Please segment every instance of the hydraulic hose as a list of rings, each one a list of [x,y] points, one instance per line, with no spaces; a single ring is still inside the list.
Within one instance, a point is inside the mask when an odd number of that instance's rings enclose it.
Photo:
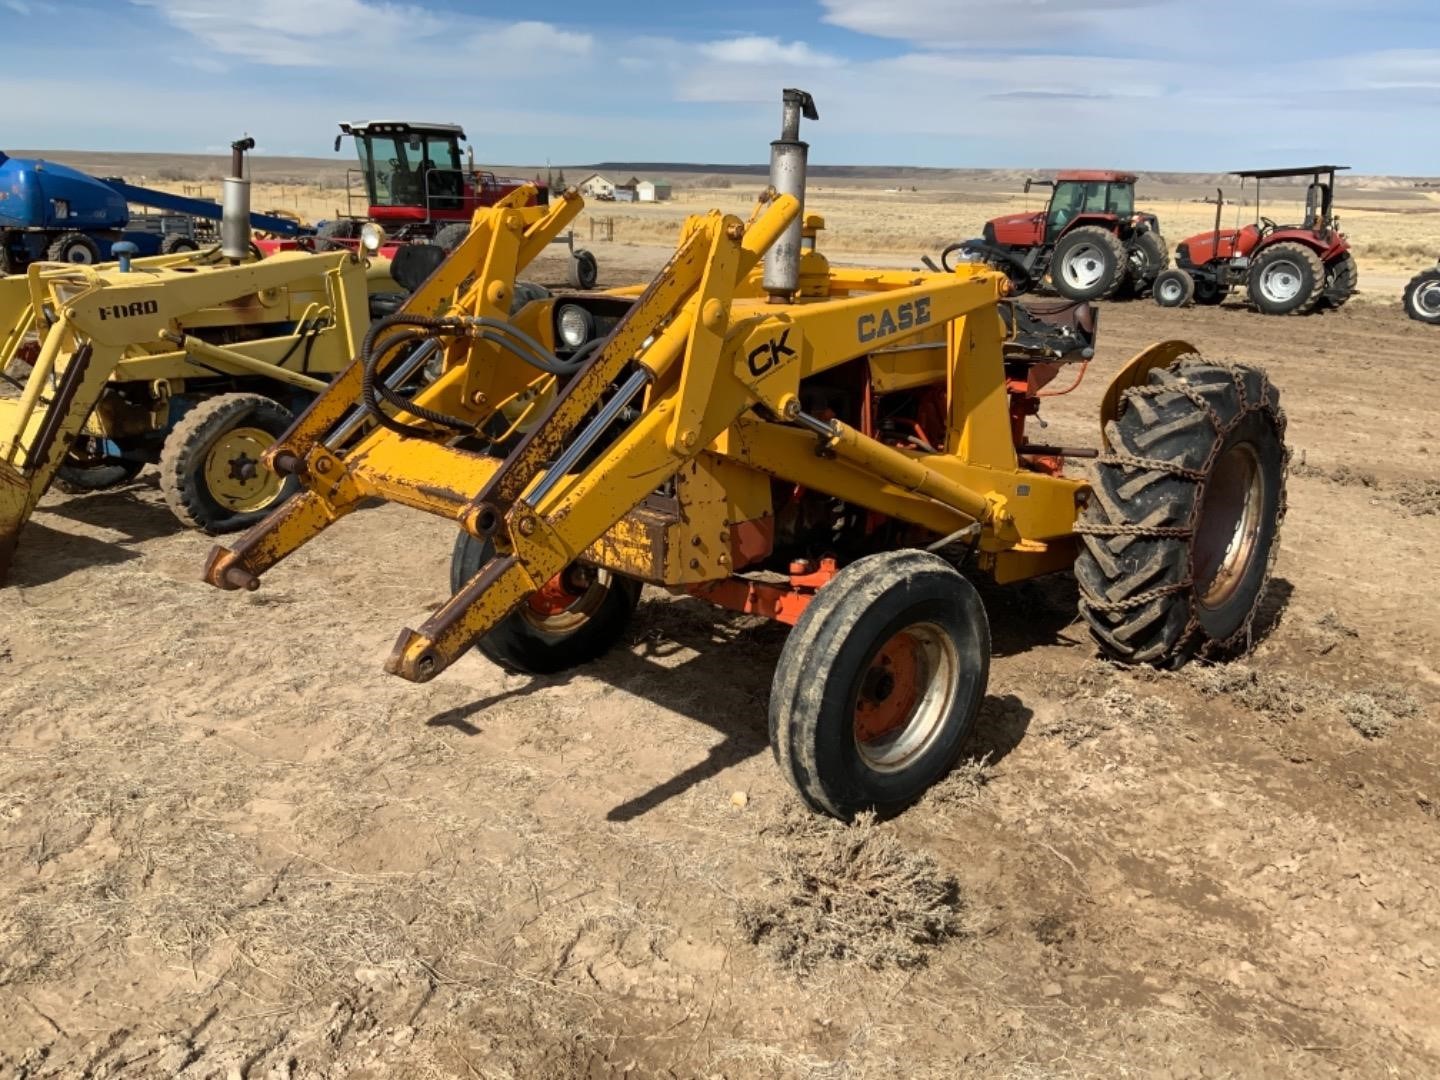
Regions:
[[[433,437],[431,429],[398,421],[380,407],[381,398],[398,410],[452,431],[467,433],[475,431],[475,425],[465,420],[421,406],[406,398],[377,375],[383,361],[397,349],[405,345],[447,336],[464,337],[485,341],[504,349],[525,363],[555,377],[567,377],[574,374],[602,342],[598,339],[588,342],[565,360],[561,360],[531,336],[504,321],[485,317],[426,316],[397,313],[373,323],[362,342],[362,404],[381,426],[400,435],[420,437]]]

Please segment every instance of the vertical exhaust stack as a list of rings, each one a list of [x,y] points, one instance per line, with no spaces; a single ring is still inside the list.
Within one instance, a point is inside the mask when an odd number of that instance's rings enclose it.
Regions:
[[[808,144],[799,138],[801,118],[818,122],[818,113],[812,96],[803,90],[788,88],[783,91],[782,136],[771,143],[770,183],[777,193],[792,195],[801,202],[801,212],[767,253],[764,261],[763,284],[771,303],[787,303],[792,301],[799,289],[802,228],[808,154]]]
[[[250,212],[250,181],[245,175],[245,152],[254,148],[255,140],[249,136],[232,143],[232,175],[223,179],[221,234],[221,253],[226,258],[238,263],[249,256],[251,241]]]

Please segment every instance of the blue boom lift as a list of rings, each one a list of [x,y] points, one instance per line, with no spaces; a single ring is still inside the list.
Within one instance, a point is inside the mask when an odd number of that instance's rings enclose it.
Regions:
[[[133,242],[142,256],[198,249],[203,244],[218,241],[214,228],[223,214],[219,202],[187,197],[130,184],[119,178],[97,178],[70,167],[43,160],[10,157],[0,150],[0,272],[17,273],[36,260],[91,264],[110,260],[112,246],[121,241]],[[313,232],[290,219],[253,212],[249,217],[253,228],[290,238]],[[131,204],[158,212],[132,214]],[[253,146],[252,138],[235,145]]]

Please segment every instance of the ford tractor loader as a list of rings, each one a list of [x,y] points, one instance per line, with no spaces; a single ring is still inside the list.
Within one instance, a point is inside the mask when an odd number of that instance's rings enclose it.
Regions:
[[[972,580],[982,574],[1002,584],[1068,570],[1080,581],[1080,612],[1105,656],[1162,666],[1244,645],[1268,576],[1284,506],[1284,418],[1277,390],[1257,368],[1204,361],[1183,341],[1152,345],[1116,372],[1102,403],[1097,446],[1070,447],[1033,442],[1028,428],[1057,377],[1076,382],[1093,355],[1096,312],[1087,304],[1020,305],[1007,276],[975,263],[943,273],[831,268],[814,242],[819,223],[803,215],[807,144],[799,139],[801,118],[819,118],[808,93],[785,91],[781,137],[771,144],[771,189],[748,221],[717,211],[689,218],[671,259],[647,287],[528,301],[510,314],[518,269],[542,247],[553,224],[532,208],[488,208],[434,277],[457,298],[438,318],[408,308],[371,326],[360,356],[265,455],[301,492],[237,540],[213,549],[203,575],[221,590],[255,589],[280,561],[365,502],[387,499],[455,522],[451,599],[396,640],[386,670],[412,682],[433,679],[476,648],[511,671],[554,672],[595,659],[622,641],[646,584],[780,621],[792,628],[779,658],[768,711],[777,764],[812,808],[835,815],[908,803],[951,768],[972,729],[986,689],[990,650],[988,618]],[[396,388],[408,361],[428,349],[441,358],[439,378],[412,394]]]
[[[285,500],[298,486],[261,466],[262,453],[359,350],[373,314],[391,311],[403,300],[388,263],[341,251],[318,255],[290,251],[259,262],[252,260],[242,145],[236,147],[217,250],[139,258],[117,243],[117,265],[33,262],[23,275],[0,278],[0,584],[4,581],[23,525],[51,483],[71,494],[99,490],[127,482],[149,463],[159,465],[161,491],[182,523],[216,534],[246,528]]]

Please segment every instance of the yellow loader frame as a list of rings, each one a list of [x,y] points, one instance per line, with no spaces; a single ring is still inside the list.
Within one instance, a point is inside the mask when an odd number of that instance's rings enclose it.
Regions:
[[[1004,275],[975,265],[950,273],[833,271],[821,295],[778,304],[762,296],[755,268],[801,211],[797,199],[778,195],[762,205],[751,223],[716,212],[688,219],[676,252],[586,366],[559,393],[517,370],[517,362],[486,342],[450,337],[444,375],[415,399],[416,405],[467,419],[478,431],[522,387],[548,403],[504,462],[445,438],[421,439],[373,426],[346,446],[326,437],[355,407],[363,376],[357,361],[269,452],[272,466],[298,476],[305,490],[231,546],[213,549],[205,578],[220,589],[257,588],[261,574],[367,499],[379,497],[449,518],[475,536],[493,541],[496,555],[418,629],[402,631],[386,669],[415,682],[435,677],[518,606],[577,559],[660,586],[694,589],[729,580],[771,513],[771,478],[805,486],[942,536],[960,536],[974,546],[979,565],[1004,582],[1066,568],[1075,558],[1074,524],[1087,484],[1022,467],[1012,438],[1002,348],[1007,333],[996,306],[1010,291]],[[874,377],[898,384],[944,383],[949,436],[937,454],[893,448],[840,422],[809,418],[800,409],[801,380],[866,355]],[[477,213],[472,233],[415,298],[417,306],[471,279],[451,311],[458,320],[504,317],[517,273],[580,208],[573,194],[547,211],[502,207]],[[579,464],[614,419],[633,404],[640,416],[586,465]],[[1127,377],[1189,349],[1173,343],[1136,358]],[[658,486],[674,482],[674,508],[664,514],[646,503]],[[534,330],[542,323],[536,304],[516,316]]]

